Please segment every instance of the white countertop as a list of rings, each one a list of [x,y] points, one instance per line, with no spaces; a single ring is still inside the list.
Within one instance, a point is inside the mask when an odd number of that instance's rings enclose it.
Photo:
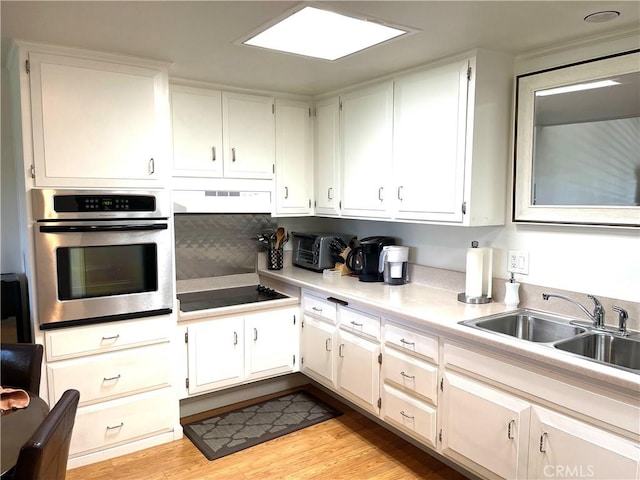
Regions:
[[[474,343],[513,356],[519,356],[560,374],[573,376],[582,375],[588,379],[607,383],[627,394],[640,392],[640,376],[631,372],[608,366],[537,343],[483,331],[459,324],[460,321],[478,318],[515,309],[496,302],[480,305],[465,304],[458,301],[457,296],[459,292],[416,283],[401,285],[386,285],[382,283],[364,283],[353,277],[325,277],[320,273],[290,266],[278,271],[258,270],[261,276],[293,285],[297,287],[311,289],[320,293],[376,310],[383,314],[413,322],[455,339]]]

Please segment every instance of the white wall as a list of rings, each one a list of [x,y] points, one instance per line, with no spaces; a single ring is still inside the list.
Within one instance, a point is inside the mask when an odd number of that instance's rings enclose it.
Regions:
[[[1,273],[24,273],[23,261],[21,256],[18,215],[16,175],[11,124],[11,115],[8,72],[5,68],[1,68],[1,126],[0,130],[1,134],[0,169],[0,265]]]

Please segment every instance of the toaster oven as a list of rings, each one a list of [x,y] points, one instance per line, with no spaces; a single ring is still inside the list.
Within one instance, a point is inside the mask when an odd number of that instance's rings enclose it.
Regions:
[[[315,271],[320,272],[325,269],[329,269],[335,266],[336,257],[339,252],[332,250],[331,243],[338,238],[342,240],[346,246],[355,237],[352,235],[347,235],[339,233],[307,233],[291,232],[292,238],[292,261],[293,265]]]

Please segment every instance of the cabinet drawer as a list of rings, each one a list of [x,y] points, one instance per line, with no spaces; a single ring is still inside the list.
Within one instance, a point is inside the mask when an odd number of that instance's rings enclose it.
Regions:
[[[75,389],[80,391],[80,405],[87,405],[99,401],[132,393],[170,385],[170,348],[168,343],[160,344],[51,363],[47,365],[50,393],[50,400],[55,404],[67,389]]]
[[[170,324],[168,317],[154,317],[148,319],[131,321],[113,322],[83,327],[71,328],[45,332],[46,356],[47,360],[51,361],[126,348],[138,345],[157,343],[168,341]]]
[[[166,388],[105,403],[87,406],[78,409],[72,435],[70,450],[71,456],[127,442],[136,439],[150,436],[158,433],[172,431],[172,419],[178,406],[173,393],[170,388]]]
[[[410,392],[421,396],[437,405],[437,394],[438,368],[434,365],[414,357],[404,354],[393,349],[386,349],[383,356],[382,369],[384,379],[392,382]]]
[[[383,392],[382,413],[384,419],[395,426],[417,438],[424,443],[431,446],[435,446],[436,442],[436,410],[428,405],[397,390],[385,384]]]
[[[346,330],[355,333],[363,334],[378,340],[380,339],[380,318],[375,316],[370,315],[348,308],[340,307],[338,308],[340,326]]]
[[[309,294],[305,292],[303,296],[302,303],[304,312],[329,320],[335,324],[337,316],[336,312],[337,310],[337,304],[324,298]]]
[[[384,325],[384,338],[385,344],[395,346],[405,351],[416,353],[428,359],[437,364],[438,362],[438,338],[404,327],[390,323]]]

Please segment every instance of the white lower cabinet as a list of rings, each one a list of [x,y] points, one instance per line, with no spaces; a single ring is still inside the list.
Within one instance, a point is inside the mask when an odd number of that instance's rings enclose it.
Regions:
[[[533,406],[531,416],[528,477],[533,479],[544,478],[585,478],[605,480],[614,479],[637,479],[640,474],[640,449],[638,445],[603,430],[545,408]]]
[[[530,414],[530,404],[511,395],[456,373],[445,370],[442,403],[442,453],[491,477],[497,476],[506,479],[527,479],[527,464],[528,430]]]
[[[189,395],[199,394],[272,376],[296,371],[298,363],[298,323],[299,311],[298,307],[267,310],[255,313],[225,317],[214,317],[187,325],[187,390]]]
[[[335,354],[337,339],[337,327],[325,321],[317,319],[305,314],[302,332],[303,354],[302,372],[315,380],[320,382],[328,386],[335,388]]]
[[[375,414],[379,414],[379,395],[380,347],[379,342],[374,342],[365,338],[357,336],[340,328],[338,334],[337,383],[338,391],[350,400]]]
[[[386,421],[421,441],[423,443],[435,448],[436,444],[436,432],[437,426],[436,421],[437,417],[436,412],[436,408],[414,397],[404,393],[388,384],[384,384],[382,395],[382,418]]]
[[[54,405],[67,389],[76,389],[81,393],[70,448],[69,467],[74,467],[114,457],[176,439],[180,431],[175,428],[179,423],[178,397],[172,385],[173,365],[171,361],[174,352],[169,336],[176,319],[170,315],[134,320],[112,322],[88,326],[51,330],[44,333],[46,378],[50,405]]]

